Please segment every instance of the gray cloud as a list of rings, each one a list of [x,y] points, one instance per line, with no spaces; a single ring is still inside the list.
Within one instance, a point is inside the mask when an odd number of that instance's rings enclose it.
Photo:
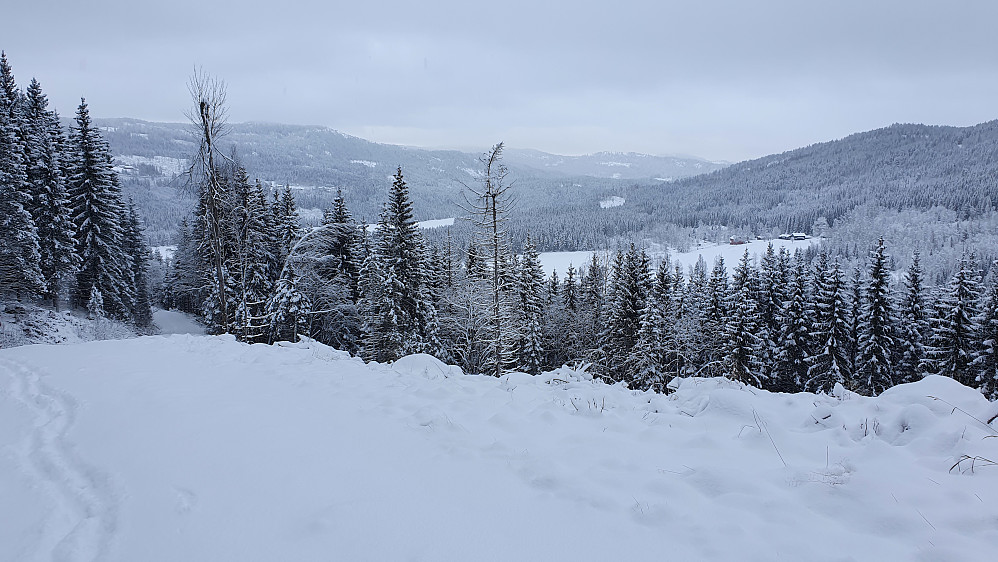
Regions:
[[[231,119],[326,125],[375,140],[429,146],[484,147],[501,138],[514,145],[567,153],[613,150],[694,154],[736,161],[902,121],[966,125],[997,118],[998,69],[992,25],[998,18],[998,4],[990,1],[850,0],[828,3],[775,0],[762,4],[733,0],[686,2],[508,2],[481,6],[452,0],[428,3],[388,2],[342,5],[302,1],[240,3],[237,7],[186,0],[152,4],[107,0],[76,3],[37,1],[7,8],[8,20],[38,24],[6,26],[2,42],[21,85],[36,75],[60,111],[70,113],[84,94],[96,115],[181,121],[188,104],[186,82],[195,64],[228,82]]]

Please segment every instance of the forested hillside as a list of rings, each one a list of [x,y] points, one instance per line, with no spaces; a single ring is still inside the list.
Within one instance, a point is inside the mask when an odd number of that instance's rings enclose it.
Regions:
[[[380,210],[380,200],[395,168],[402,166],[413,187],[416,217],[420,220],[460,216],[458,204],[466,184],[477,182],[479,171],[479,155],[451,150],[427,150],[371,142],[327,128],[255,123],[232,124],[221,140],[224,146],[235,147],[235,156],[251,175],[273,185],[293,185],[301,209],[315,211],[303,214],[303,220],[316,223],[322,211],[330,206],[338,189],[343,191],[357,217],[374,222]],[[619,193],[634,177],[670,179],[703,173],[723,166],[694,158],[602,153],[587,156],[567,157],[520,149],[511,164],[516,178],[519,206],[526,212],[545,212],[571,201],[575,217],[585,209],[599,210],[598,202],[609,194]],[[183,197],[185,181],[181,176],[194,149],[190,124],[154,123],[131,119],[102,119],[97,121],[113,150],[125,190],[146,211],[149,235],[154,245],[171,243],[179,220],[189,212],[190,200]],[[576,246],[581,235],[571,235],[572,245],[566,242],[550,247]]]
[[[991,212],[998,190],[998,120],[966,128],[900,124],[733,165],[722,170],[664,185],[657,183],[631,189],[629,198],[642,204],[646,211],[684,226],[712,224],[769,231],[812,231],[816,222],[823,219],[832,226],[858,206],[877,206],[897,210],[941,207],[957,212],[957,219],[971,219]]]

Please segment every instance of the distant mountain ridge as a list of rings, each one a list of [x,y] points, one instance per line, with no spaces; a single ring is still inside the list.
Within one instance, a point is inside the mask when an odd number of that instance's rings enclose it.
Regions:
[[[429,172],[439,180],[474,177],[479,155],[455,150],[436,150],[373,142],[326,127],[319,127],[249,122],[229,125],[229,134],[221,141],[239,147],[239,153],[252,173],[256,172],[271,181],[320,186],[350,181],[358,175],[366,176],[364,169],[392,169],[400,165],[418,175]],[[504,162],[522,174],[571,177],[584,176],[615,179],[637,179],[658,178],[668,181],[721,169],[725,164],[693,157],[655,156],[636,153],[602,152],[580,156],[563,156],[530,149],[506,148]],[[186,158],[194,148],[189,125],[181,123],[162,123],[123,118],[95,119],[103,130],[116,156],[126,156]]]
[[[714,162],[694,157],[668,156],[656,156],[631,152],[600,152],[577,156],[562,156],[529,149],[510,149],[505,152],[505,160],[512,165],[558,172],[575,176],[586,176],[622,179],[654,179],[658,181],[670,181],[718,170],[729,164],[722,162]]]
[[[337,189],[342,189],[350,209],[358,220],[376,221],[393,173],[401,166],[411,190],[417,220],[460,216],[461,192],[479,180],[482,167],[479,155],[455,150],[432,150],[372,142],[325,127],[258,123],[230,124],[220,144],[231,147],[252,178],[296,188],[296,200],[305,209],[328,208]],[[601,153],[584,157],[567,157],[532,151],[508,149],[504,161],[510,169],[510,179],[517,183],[520,208],[524,210],[561,204],[566,199],[590,202],[595,209],[600,199],[615,194],[637,178],[659,182],[653,178],[678,178],[715,169],[718,165],[694,158],[664,158],[632,154]],[[126,191],[144,211],[151,238],[155,245],[168,243],[172,232],[188,210],[190,201],[184,201],[179,192],[183,179],[176,177],[187,168],[186,160],[197,149],[190,124],[153,122],[124,118],[95,119],[110,145]]]

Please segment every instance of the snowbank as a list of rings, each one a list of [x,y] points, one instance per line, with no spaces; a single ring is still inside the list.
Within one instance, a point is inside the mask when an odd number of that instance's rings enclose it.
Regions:
[[[269,346],[239,344],[230,337],[173,335],[66,346],[29,346],[0,352],[0,559],[215,560],[696,560],[991,560],[998,545],[998,466],[998,439],[984,421],[998,412],[998,406],[951,380],[934,376],[869,399],[840,390],[837,396],[772,394],[722,379],[681,379],[668,397],[597,383],[584,373],[563,369],[536,377],[514,373],[500,379],[466,375],[427,356],[406,357],[390,365],[367,364],[314,342]]]
[[[28,303],[10,302],[0,302],[0,348],[5,348],[35,344],[64,344],[98,340],[132,338],[137,336],[135,330],[128,325],[107,319],[92,320],[83,315],[68,311],[58,311]]]

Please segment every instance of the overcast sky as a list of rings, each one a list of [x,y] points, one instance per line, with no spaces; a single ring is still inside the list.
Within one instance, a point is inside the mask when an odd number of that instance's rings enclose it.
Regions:
[[[140,0],[34,0],[6,3],[0,43],[22,88],[36,76],[58,110],[70,116],[85,95],[95,116],[182,122],[190,101],[186,83],[196,65],[227,83],[230,120],[324,125],[371,140],[428,147],[483,149],[502,139],[509,145],[571,155],[605,150],[695,155],[714,160],[744,160],[903,121],[964,126],[998,118],[998,2],[991,0],[840,0],[820,3],[806,0],[560,1],[355,1],[245,0],[216,7],[206,0],[173,0],[151,3]]]

